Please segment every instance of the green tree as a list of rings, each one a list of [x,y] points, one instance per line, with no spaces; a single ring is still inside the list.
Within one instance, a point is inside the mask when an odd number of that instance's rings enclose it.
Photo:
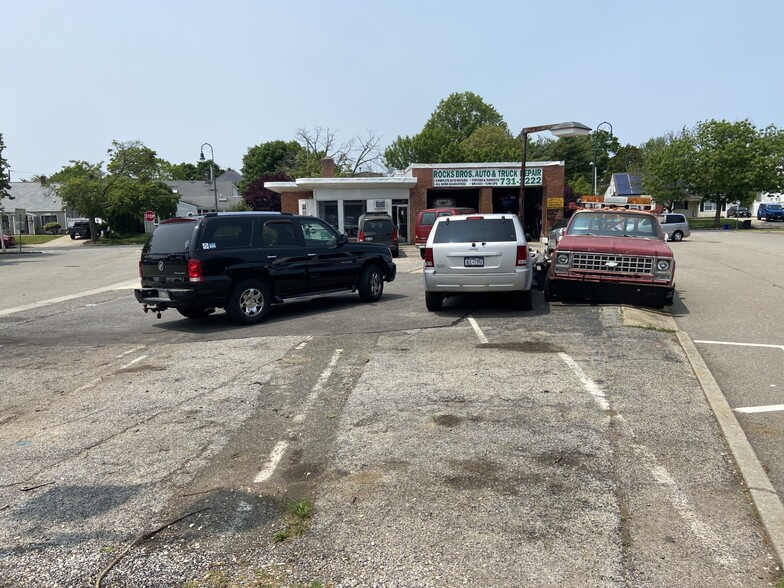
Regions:
[[[276,140],[257,145],[249,148],[243,158],[243,165],[241,171],[243,178],[239,188],[243,194],[248,186],[263,176],[282,172],[286,169],[290,169],[294,166],[298,156],[303,153],[304,149],[297,141],[288,141]]]
[[[501,162],[516,161],[521,158],[521,142],[514,139],[505,125],[485,125],[477,129],[466,139],[461,144],[461,150],[467,161],[476,162]]]
[[[166,184],[160,181],[142,181],[125,177],[117,177],[107,195],[106,210],[104,217],[114,233],[140,233],[144,231],[143,218],[144,210],[154,210],[160,219],[170,218],[175,215],[179,198]]]
[[[688,195],[688,189],[689,163],[693,156],[691,143],[682,136],[671,134],[651,139],[641,146],[640,151],[643,155],[643,188],[645,192],[650,194],[657,204],[671,210]]]
[[[3,152],[5,148],[2,132],[0,134],[0,209],[2,209],[2,199],[9,198],[10,182],[7,171],[9,169],[9,165],[7,161],[3,156]]]
[[[161,160],[157,158],[156,152],[145,146],[139,141],[118,142],[116,140],[112,142],[112,146],[107,152],[110,158],[107,167],[109,175],[129,178],[145,182],[154,180],[163,179],[165,175],[162,169]]]
[[[780,167],[784,158],[781,147],[784,142],[781,131],[772,126],[759,131],[749,119],[736,122],[711,120],[699,123],[691,130],[684,130],[683,137],[690,149],[687,181],[690,192],[716,204],[715,227],[719,227],[722,206],[736,202],[749,202],[756,192],[777,192],[784,188],[784,178]]]
[[[465,141],[476,131],[485,126],[508,128],[502,117],[493,106],[488,104],[479,96],[471,92],[452,93],[448,98],[441,100],[420,133],[411,137],[398,137],[387,148],[384,153],[386,161],[395,168],[402,169],[413,163],[440,163],[464,161],[465,157],[461,145]]]

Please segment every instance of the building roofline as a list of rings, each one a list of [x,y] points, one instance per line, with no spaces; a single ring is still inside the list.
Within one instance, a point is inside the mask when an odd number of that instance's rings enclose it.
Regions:
[[[409,189],[415,187],[417,182],[413,177],[392,176],[392,177],[333,178],[300,178],[292,182],[265,182],[264,187],[278,193],[288,192],[305,191],[328,188],[341,189],[399,188]]]
[[[484,162],[462,163],[414,163],[409,165],[403,172],[405,175],[414,169],[452,169],[475,168],[519,168],[521,164],[521,160],[514,162]],[[526,161],[526,167],[539,167],[562,166],[566,165],[564,161]]]

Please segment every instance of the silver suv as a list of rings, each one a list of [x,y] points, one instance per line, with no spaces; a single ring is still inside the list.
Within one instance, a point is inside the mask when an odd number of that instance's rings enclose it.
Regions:
[[[690,236],[690,228],[687,219],[683,214],[677,213],[666,213],[658,217],[657,217],[668,239],[676,242],[680,241],[684,238]]]
[[[524,232],[517,216],[508,214],[479,214],[472,214],[441,217],[437,219],[429,236],[424,251],[424,283],[426,307],[430,311],[440,310],[446,296],[469,293],[506,292],[512,293],[517,307],[529,311],[532,307],[532,267]]]

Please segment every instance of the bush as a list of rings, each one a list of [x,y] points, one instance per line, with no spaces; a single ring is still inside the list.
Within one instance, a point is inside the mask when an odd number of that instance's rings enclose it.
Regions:
[[[48,222],[43,227],[44,231],[48,232],[51,234],[55,234],[59,233],[59,232],[62,227],[58,222]]]

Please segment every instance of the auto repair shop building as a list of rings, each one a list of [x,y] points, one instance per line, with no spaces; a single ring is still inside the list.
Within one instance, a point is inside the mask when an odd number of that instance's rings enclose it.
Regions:
[[[479,163],[411,164],[401,175],[340,178],[334,178],[334,163],[329,158],[322,161],[322,178],[300,178],[292,182],[266,182],[265,187],[281,194],[281,211],[296,214],[308,214],[322,218],[350,237],[355,237],[358,218],[363,212],[387,212],[395,219],[402,243],[413,243],[414,226],[419,210],[442,206],[469,207],[485,213],[503,213],[518,214],[520,162]],[[524,216],[526,232],[534,239],[540,239],[563,214],[564,204],[565,170],[563,161],[548,162],[527,162]]]

